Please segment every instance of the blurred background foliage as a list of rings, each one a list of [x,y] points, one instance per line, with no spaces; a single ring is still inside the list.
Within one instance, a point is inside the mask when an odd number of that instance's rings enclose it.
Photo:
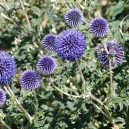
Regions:
[[[33,124],[30,124],[21,111],[17,107],[15,101],[7,95],[8,100],[5,106],[0,109],[0,129],[6,129],[7,124],[12,129],[84,129],[111,129],[109,128],[118,129],[129,129],[129,64],[129,0],[0,0],[0,50],[5,50],[12,54],[15,57],[17,65],[17,73],[10,85],[16,95],[23,106],[35,120]],[[46,34],[51,33],[57,34],[63,30],[68,28],[64,21],[64,15],[69,8],[79,8],[83,13],[85,17],[85,22],[79,29],[84,33],[87,38],[88,47],[83,57],[79,61],[86,83],[87,92],[90,91],[102,101],[108,108],[116,124],[112,125],[103,114],[97,103],[89,99],[74,99],[60,93],[53,88],[49,79],[50,78],[42,75],[42,80],[41,87],[35,91],[36,93],[39,104],[38,110],[35,105],[35,101],[33,92],[23,90],[19,84],[19,79],[22,72],[27,69],[36,69],[37,60],[43,55],[50,55],[56,59],[58,64],[58,68],[54,74],[51,77],[55,85],[68,92],[77,95],[83,92],[82,89],[82,83],[76,62],[71,62],[60,59],[54,52],[50,52],[43,49],[40,44],[41,40]],[[95,53],[95,49],[98,43],[100,43],[110,39],[118,41],[125,49],[125,60],[123,64],[113,70],[113,85],[116,95],[107,103],[104,102],[108,95],[109,83],[109,71],[101,66],[97,61]],[[89,21],[95,17],[103,17],[108,20],[110,27],[110,31],[107,37],[103,39],[95,39],[89,32]]]

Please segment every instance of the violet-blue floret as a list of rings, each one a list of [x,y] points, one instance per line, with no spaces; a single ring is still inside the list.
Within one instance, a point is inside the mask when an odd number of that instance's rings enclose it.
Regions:
[[[0,89],[0,107],[4,105],[6,101],[6,96],[4,90]]]
[[[57,64],[55,59],[49,56],[45,55],[43,56],[38,60],[37,67],[42,74],[44,75],[48,75],[53,74],[57,67]]]
[[[96,37],[103,37],[107,35],[109,28],[109,26],[107,20],[103,18],[95,18],[91,20],[90,25],[90,33],[91,33]]]
[[[10,82],[15,74],[16,72],[16,64],[14,59],[11,55],[6,52],[2,51],[0,51],[0,85],[6,84]]]
[[[23,72],[20,79],[20,83],[21,87],[22,87],[26,90],[30,90],[37,89],[40,85],[40,75],[34,70],[27,70]]]
[[[65,17],[65,21],[68,26],[72,27],[76,27],[80,25],[84,22],[84,17],[82,12],[78,9],[70,9],[70,10],[66,12]]]
[[[57,36],[55,44],[55,50],[58,56],[62,57],[63,59],[70,60],[72,61],[77,59],[83,56],[84,52],[86,49],[86,38],[79,30],[71,29],[67,29],[69,30],[65,30],[63,31]]]
[[[109,58],[111,58],[111,63],[112,67],[116,67],[121,64],[122,64],[122,63],[124,59],[124,49],[120,44],[115,41],[109,41],[105,43],[105,45],[104,47],[104,44],[99,44],[96,50],[98,60],[103,66],[108,67],[109,67]],[[105,48],[105,47],[107,48],[107,52]],[[108,50],[108,55],[107,53]]]
[[[42,39],[41,43],[42,47],[46,50],[54,51],[54,46],[56,35],[52,34],[49,34],[45,35],[46,36]]]

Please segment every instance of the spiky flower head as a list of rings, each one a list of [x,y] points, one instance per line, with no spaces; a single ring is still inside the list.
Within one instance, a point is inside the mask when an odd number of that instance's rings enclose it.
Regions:
[[[85,36],[78,30],[71,29],[63,31],[57,36],[55,44],[55,51],[57,52],[58,56],[62,57],[63,59],[72,60],[76,60],[78,58],[82,57],[82,55],[83,55],[86,48],[86,40]]]
[[[42,40],[41,44],[44,49],[54,51],[54,46],[56,35],[52,34],[47,34]]]
[[[65,15],[65,20],[68,26],[72,27],[76,27],[82,24],[84,20],[84,17],[82,12],[78,9],[72,9],[68,11],[67,11]]]
[[[118,43],[115,41],[109,41],[104,44],[99,44],[96,51],[98,60],[103,66],[108,67],[109,65],[109,59],[111,59],[111,64],[114,68],[115,67],[122,63],[124,58],[124,50],[122,46]]]
[[[90,32],[96,37],[103,37],[107,35],[108,31],[108,23],[106,19],[102,18],[95,18],[91,20],[90,25]]]
[[[3,106],[5,104],[6,98],[5,92],[1,89],[0,90],[0,106]]]
[[[11,55],[6,52],[2,51],[0,51],[0,85],[2,85],[10,82],[14,75],[16,71],[16,64],[14,59]]]
[[[53,73],[57,67],[57,65],[55,59],[49,56],[46,55],[42,57],[38,60],[37,66],[40,72],[44,75],[49,75]]]
[[[26,90],[30,90],[37,89],[40,85],[40,77],[38,73],[34,70],[27,70],[23,72],[21,76],[20,81],[21,87],[22,87]]]

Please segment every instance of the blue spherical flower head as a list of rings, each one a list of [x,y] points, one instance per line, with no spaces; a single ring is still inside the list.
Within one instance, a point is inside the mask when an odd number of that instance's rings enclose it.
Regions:
[[[54,51],[54,46],[56,35],[52,34],[47,34],[42,40],[41,44],[44,49]]]
[[[102,18],[95,18],[91,20],[90,25],[90,32],[96,37],[103,37],[107,35],[109,27],[108,29],[108,23],[106,19]]]
[[[72,9],[68,11],[67,11],[65,15],[65,20],[68,26],[72,27],[76,27],[82,24],[84,20],[84,17],[82,12],[78,9]]]
[[[31,90],[36,89],[40,86],[40,77],[38,73],[36,71],[32,70],[27,70],[23,72],[21,76],[20,81],[21,87],[22,87],[27,90]]]
[[[97,49],[96,51],[98,60],[103,66],[108,67],[109,65],[109,57],[111,60],[111,64],[114,68],[115,67],[119,65],[123,62],[124,56],[124,50],[122,46],[116,42],[114,41],[110,41],[106,42],[105,46],[104,45],[105,44],[99,44]],[[105,48],[105,47],[107,48],[107,52]],[[108,50],[108,55],[107,53]]]
[[[16,65],[15,61],[13,57],[11,57],[11,55],[6,52],[2,51],[0,51],[0,85],[2,85],[10,82],[14,75],[16,71]]]
[[[82,55],[83,55],[86,48],[86,41],[85,37],[79,30],[69,29],[70,30],[66,30],[62,32],[57,36],[55,44],[55,51],[57,52],[58,56],[62,57],[64,59],[69,60],[73,61],[71,60],[76,60],[78,58],[82,57]]]
[[[53,73],[57,67],[57,65],[55,59],[49,56],[44,55],[46,56],[41,57],[38,62],[37,66],[40,72],[44,75],[49,75]]]
[[[5,92],[1,89],[0,90],[0,106],[3,106],[5,104],[6,98]]]

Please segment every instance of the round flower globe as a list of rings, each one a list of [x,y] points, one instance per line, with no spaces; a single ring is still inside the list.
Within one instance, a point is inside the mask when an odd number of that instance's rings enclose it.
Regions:
[[[2,85],[10,82],[14,75],[15,75],[16,71],[16,65],[15,61],[13,57],[11,57],[11,55],[6,52],[2,51],[0,51],[0,85]]]
[[[53,73],[57,67],[57,65],[55,59],[49,56],[46,56],[46,55],[42,57],[38,60],[37,66],[40,72],[44,75],[49,75]]]
[[[109,67],[109,58],[111,58],[111,64],[114,68],[115,67],[119,65],[123,62],[124,56],[124,49],[120,44],[115,41],[110,41],[106,42],[106,43],[104,47],[104,44],[99,44],[96,51],[98,60],[103,66],[108,67]],[[105,50],[105,46],[107,49],[107,51]],[[108,55],[107,53],[108,50]]]
[[[65,20],[67,25],[71,27],[76,27],[82,24],[84,20],[84,17],[82,12],[78,9],[72,9],[68,11],[67,11],[65,15]]]
[[[23,72],[20,79],[20,83],[21,87],[22,87],[26,90],[32,90],[37,89],[40,85],[40,77],[38,73],[36,71],[32,70],[27,70]]]
[[[56,35],[52,34],[47,34],[42,40],[41,44],[44,49],[47,50],[54,51],[54,46]]]
[[[78,30],[71,29],[63,31],[57,36],[56,41],[54,47],[55,45],[55,51],[56,51],[58,56],[62,57],[63,59],[70,60],[76,60],[78,58],[82,57],[86,48],[86,40],[85,36]]]
[[[108,23],[106,19],[102,18],[95,18],[91,20],[90,25],[90,33],[91,33],[96,37],[103,37],[107,35],[109,27],[108,28]]]
[[[0,90],[0,106],[3,106],[5,104],[6,98],[5,92],[1,89]]]

